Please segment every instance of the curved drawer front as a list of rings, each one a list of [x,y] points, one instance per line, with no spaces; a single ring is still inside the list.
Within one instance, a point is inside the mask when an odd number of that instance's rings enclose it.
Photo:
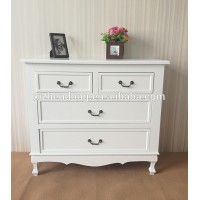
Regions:
[[[92,92],[92,73],[77,73],[69,72],[71,73],[65,72],[37,72],[36,75],[37,84],[36,89],[37,87],[37,92],[49,91],[56,92]]]
[[[99,73],[99,92],[121,92],[140,93],[153,93],[154,79],[154,73]]]
[[[149,150],[149,130],[133,130],[113,131],[107,130],[109,131],[74,131],[70,130],[68,131],[44,130],[40,132],[40,146],[41,152],[47,152],[45,153],[52,152],[54,153],[59,152],[66,152],[70,150],[80,150],[83,154],[84,150],[88,150],[92,153],[92,150],[115,150],[120,149],[120,151],[126,150],[145,151]]]
[[[39,103],[38,107],[39,123],[112,123],[149,123],[151,116],[151,102],[46,102],[44,101]]]

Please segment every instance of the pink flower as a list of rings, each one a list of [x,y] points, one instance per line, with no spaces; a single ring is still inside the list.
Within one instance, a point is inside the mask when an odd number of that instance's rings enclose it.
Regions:
[[[102,34],[102,38],[101,41],[110,42],[122,42],[124,43],[129,40],[128,33],[127,35],[128,30],[126,28],[122,27],[115,26],[110,28],[109,27],[108,32]]]
[[[129,31],[123,27],[119,27],[115,26],[116,27],[111,27],[108,32],[110,36],[111,34],[111,36],[117,34],[121,32],[122,33],[126,33]]]
[[[119,27],[119,32],[122,32],[127,33],[129,31],[123,27]]]
[[[115,26],[117,27],[114,27],[110,28],[108,32],[110,34],[108,35],[113,35],[118,33],[119,31],[119,27]]]
[[[125,28],[121,27],[119,28],[119,32],[124,32],[125,30]]]

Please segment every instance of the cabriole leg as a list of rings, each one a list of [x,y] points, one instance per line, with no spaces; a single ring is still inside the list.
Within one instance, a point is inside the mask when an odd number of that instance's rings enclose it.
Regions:
[[[155,166],[156,162],[151,162],[150,165],[149,169],[150,175],[154,175],[156,173]]]
[[[32,163],[33,165],[33,169],[32,174],[33,176],[37,176],[38,174],[38,172],[37,163]]]

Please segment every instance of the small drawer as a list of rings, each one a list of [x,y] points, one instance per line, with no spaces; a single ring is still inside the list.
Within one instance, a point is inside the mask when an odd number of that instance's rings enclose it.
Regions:
[[[37,72],[36,75],[37,88],[37,92],[51,91],[54,92],[92,92],[92,73],[82,73],[54,72]]]
[[[118,123],[125,124],[131,124],[129,123],[137,124],[150,123],[151,115],[151,102],[144,101],[128,102],[53,102],[43,101],[39,103],[38,109],[39,124],[47,124],[51,123],[60,124],[67,123],[65,124],[77,123],[81,124],[88,123],[101,123],[114,124]]]
[[[149,130],[138,129],[134,130],[90,130],[83,130],[79,131],[75,130],[61,130],[40,130],[40,145],[41,153],[45,153],[68,152],[72,150],[76,151],[77,150],[82,153],[86,150],[89,150],[91,154],[93,150],[99,150],[101,151],[106,150],[108,154],[108,150],[118,150],[122,153],[123,150],[134,151],[148,151],[149,147]]]
[[[154,79],[154,73],[99,73],[99,92],[120,92],[141,93],[153,93]]]

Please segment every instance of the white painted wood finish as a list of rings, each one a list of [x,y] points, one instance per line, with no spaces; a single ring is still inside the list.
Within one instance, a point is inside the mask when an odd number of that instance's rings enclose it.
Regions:
[[[32,172],[33,176],[37,176],[38,174],[37,162],[33,162],[32,165],[33,163],[33,171]]]
[[[149,62],[145,60],[126,60],[127,64],[122,61],[106,61],[98,63],[98,60],[71,60],[61,61],[49,60],[45,62],[41,60],[22,60],[26,63],[27,75],[27,96],[29,100],[30,133],[31,143],[31,157],[33,165],[33,176],[38,174],[37,163],[49,161],[52,162],[75,163],[93,166],[99,166],[117,162],[122,163],[133,161],[147,161],[151,162],[149,170],[151,175],[155,173],[154,165],[157,160],[159,141],[160,121],[162,100],[154,101],[148,99],[112,99],[102,99],[98,94],[106,95],[108,91],[120,92],[122,94],[135,94],[139,95],[162,94],[164,71],[164,65],[169,63],[169,61],[155,60]],[[41,99],[37,101],[32,98],[36,95],[41,95],[46,94],[44,88],[52,95],[65,95],[71,92],[79,95],[85,91],[91,95],[88,101],[80,100],[53,100]],[[61,88],[62,93],[58,93],[59,89],[57,86],[58,79],[64,83],[73,82],[75,87],[65,88]],[[119,80],[126,84],[131,81],[135,83],[128,88],[118,84]],[[92,94],[96,96],[92,100]],[[103,91],[98,89],[103,87]],[[93,113],[88,113],[89,109]],[[86,91],[85,88],[91,88]],[[99,114],[100,110],[104,111]],[[80,76],[80,78],[75,77]]]
[[[154,74],[152,73],[99,73],[99,92],[122,92],[141,93],[153,93],[153,84]],[[122,87],[122,85],[118,82],[122,80],[123,80],[123,83],[121,83],[125,86],[130,85],[130,82],[134,80],[134,83],[130,86],[132,87]]]
[[[119,123],[123,124],[124,123],[149,123],[151,115],[151,102],[112,102],[114,101],[108,102],[79,102],[77,105],[73,102],[49,102],[43,101],[38,104],[38,115],[39,123],[79,123],[112,123],[114,124]],[[88,113],[88,110],[91,110],[93,114],[98,114],[101,109],[103,112],[99,117],[95,117]]]
[[[35,155],[31,156],[31,160],[33,164],[33,176],[37,176],[38,174],[37,162],[61,162],[67,165],[67,164],[74,163],[90,166],[95,167],[100,167],[98,166],[106,165],[112,163],[119,163],[123,165],[124,163],[132,161],[144,161],[149,162],[150,159],[151,161],[150,167],[149,169],[150,175],[154,175],[155,173],[155,164],[157,161],[157,156],[149,154],[143,155],[145,154],[136,154],[132,155],[128,155],[124,156],[118,155],[89,155],[91,156],[81,155],[68,156],[62,155]]]
[[[144,65],[148,64],[149,65],[160,65],[169,64],[171,63],[167,60],[155,59],[114,59],[107,60],[109,59],[101,58],[90,59],[86,58],[76,58],[70,57],[70,59],[59,59],[39,58],[35,58],[21,59],[21,61],[25,63],[40,64],[64,64],[79,65],[79,64],[83,66],[84,65],[105,65],[103,66],[110,65],[116,65],[119,67],[121,67],[121,65]],[[53,66],[55,65],[50,65]]]
[[[160,147],[159,148],[161,152],[183,152],[188,150],[187,108],[188,94],[188,59],[187,55],[188,39],[188,0],[82,0],[12,0],[12,86],[12,151],[30,151],[28,116],[27,107],[27,100],[25,90],[26,85],[25,78],[25,65],[18,61],[22,58],[34,58],[41,57],[40,62],[49,62],[45,58],[49,56],[50,47],[49,32],[58,32],[65,33],[70,56],[82,60],[86,57],[93,58],[105,58],[106,49],[105,43],[100,41],[101,37],[101,33],[106,31],[110,26],[123,26],[127,28],[130,39],[125,45],[125,58],[133,59],[163,59],[170,60],[171,64],[165,69],[165,77],[164,92],[166,99],[163,103],[161,127]],[[144,61],[150,64],[149,60]],[[123,62],[129,62],[123,59]],[[136,60],[134,64],[138,64]],[[56,59],[55,63],[59,62]]]
[[[38,83],[36,91],[39,92],[45,92],[49,90],[52,92],[77,92],[92,92],[92,73],[74,73],[62,72],[58,72],[54,71],[56,72],[41,72],[37,73],[36,71],[37,80],[37,84]],[[70,85],[68,89],[60,87],[57,83],[57,81],[60,81],[62,85],[67,86],[69,86],[68,85],[70,81],[74,84],[72,85]]]
[[[151,162],[150,165],[149,169],[150,175],[154,175],[156,172],[155,167],[155,163],[157,162]]]
[[[79,131],[75,130],[63,130],[57,129],[59,130],[45,130],[40,132],[40,145],[41,153],[50,153],[57,154],[62,153],[77,153],[79,152],[87,154],[89,153],[100,154],[102,153],[107,154],[123,154],[130,153],[128,154],[135,153],[144,153],[149,150],[149,141],[150,131],[148,130],[135,129],[131,130],[100,130]],[[100,145],[91,145],[88,141],[90,138],[94,143],[98,143],[100,139],[103,141]]]

